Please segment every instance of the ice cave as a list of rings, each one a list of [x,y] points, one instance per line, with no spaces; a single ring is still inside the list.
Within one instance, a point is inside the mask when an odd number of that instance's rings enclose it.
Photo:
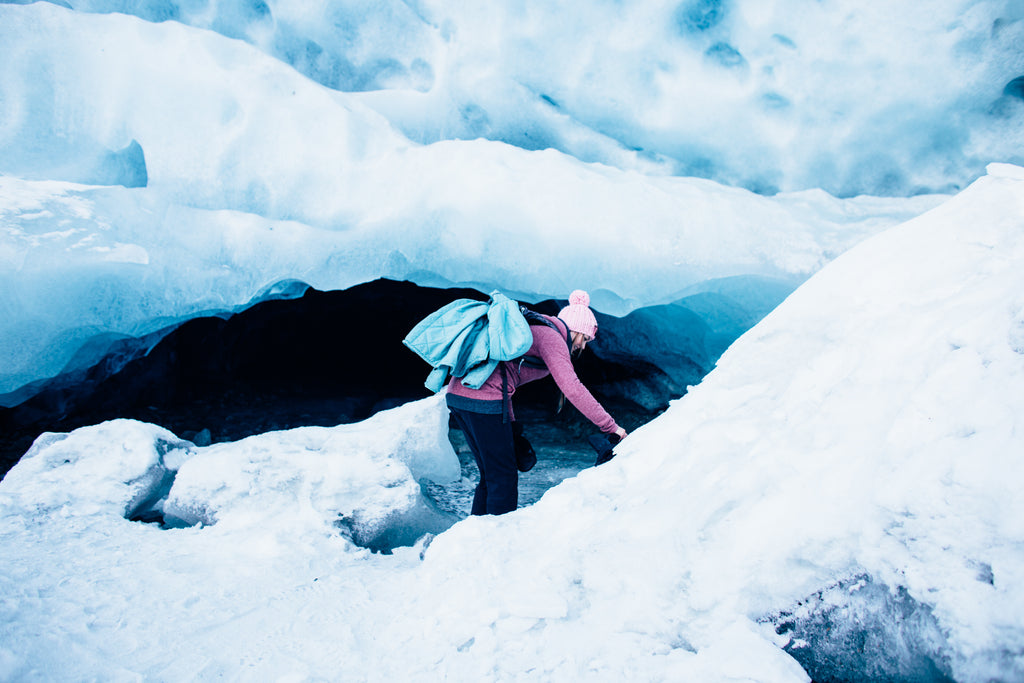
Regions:
[[[1024,680],[1024,503],[1020,499],[1024,358],[1024,8],[1018,0],[942,0],[928,4],[861,1],[647,0],[569,8],[528,1],[481,6],[432,0],[70,0],[0,2],[0,546],[0,680],[588,680],[1010,682]],[[539,312],[556,313],[574,288],[588,290],[601,333],[575,363],[580,378],[630,433],[598,467],[587,422],[542,381],[516,395],[516,410],[539,452],[539,467],[520,478],[519,509],[505,515],[469,516],[476,467],[441,398],[423,387],[429,369],[401,340],[423,316],[458,297],[484,301],[496,290]]]

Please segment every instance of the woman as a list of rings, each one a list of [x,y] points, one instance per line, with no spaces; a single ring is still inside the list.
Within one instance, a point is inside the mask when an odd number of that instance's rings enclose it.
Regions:
[[[570,352],[577,355],[596,336],[597,326],[595,317],[589,306],[589,295],[580,289],[570,294],[569,305],[562,309],[557,317],[546,316],[549,323],[531,326],[533,343],[526,355],[541,358],[541,368],[511,361],[502,363],[478,389],[470,389],[454,378],[448,385],[447,404],[473,453],[480,472],[480,482],[476,488],[471,511],[472,515],[501,514],[516,510],[518,502],[518,474],[513,437],[512,405],[508,403],[508,415],[504,414],[505,396],[512,396],[517,386],[551,375],[566,398],[603,432],[623,438],[626,434],[579,380],[573,367]]]

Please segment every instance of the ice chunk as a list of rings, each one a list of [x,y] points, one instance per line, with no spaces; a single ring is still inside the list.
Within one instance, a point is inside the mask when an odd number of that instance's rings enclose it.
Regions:
[[[5,475],[0,501],[16,514],[49,513],[62,509],[77,515],[115,515],[130,518],[147,511],[160,499],[174,473],[193,453],[192,445],[160,427],[132,420],[118,419],[79,429],[67,434],[42,434],[13,469]]]
[[[355,543],[378,550],[389,550],[397,545],[410,545],[425,534],[440,532],[456,521],[454,516],[438,512],[424,496],[419,479],[445,483],[462,475],[458,460],[447,437],[447,408],[442,394],[382,412],[361,423],[330,428],[310,427],[254,436],[240,441],[203,448],[179,470],[163,508],[166,514],[189,525],[283,528],[329,531],[332,527]]]

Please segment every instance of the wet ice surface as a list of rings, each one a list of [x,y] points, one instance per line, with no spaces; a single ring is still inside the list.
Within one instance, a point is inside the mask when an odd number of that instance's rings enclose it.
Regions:
[[[537,464],[531,471],[519,474],[519,508],[538,502],[546,491],[566,479],[595,464],[596,454],[592,447],[583,439],[576,438],[563,428],[540,422],[527,424],[524,435],[529,439],[537,454]],[[460,430],[451,429],[450,437],[462,467],[462,479],[458,482],[442,486],[426,482],[425,490],[441,510],[463,516],[469,516],[474,490],[479,480],[479,473],[472,454]]]

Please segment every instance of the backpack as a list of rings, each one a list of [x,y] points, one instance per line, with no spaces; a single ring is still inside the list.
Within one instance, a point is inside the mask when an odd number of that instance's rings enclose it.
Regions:
[[[520,305],[520,311],[530,326],[545,325],[556,331],[561,336],[561,331],[556,324],[551,321],[548,317]],[[533,368],[542,368],[546,366],[541,358],[524,354],[515,360],[520,367],[525,366]],[[571,336],[567,328],[565,339],[569,350],[572,351],[572,343]]]
[[[468,299],[458,299],[427,316],[412,329],[402,342],[434,368],[425,381],[425,387],[436,393],[443,387],[449,375],[460,379],[467,388],[478,389],[503,361],[513,361],[528,367],[544,367],[542,359],[525,355],[534,341],[529,326],[544,324],[559,330],[550,320],[510,299],[498,291],[493,291],[489,303]],[[571,348],[570,336],[566,334],[567,345]]]

